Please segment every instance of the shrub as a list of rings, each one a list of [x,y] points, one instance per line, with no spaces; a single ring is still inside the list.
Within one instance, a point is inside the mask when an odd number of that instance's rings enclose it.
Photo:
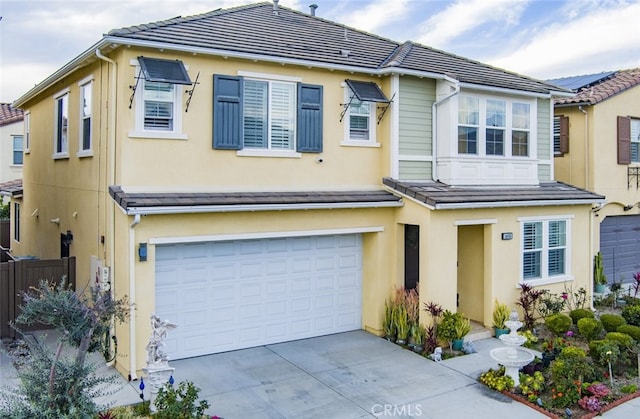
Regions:
[[[155,400],[155,404],[157,411],[153,418],[164,419],[180,419],[201,418],[205,410],[209,407],[209,403],[205,400],[201,400],[196,407],[196,403],[200,389],[189,381],[181,381],[176,390],[170,383],[166,383],[159,390]]]
[[[625,319],[621,316],[616,314],[603,314],[600,316],[600,320],[604,328],[607,332],[612,332],[616,331],[619,326],[626,323]]]
[[[599,337],[602,333],[604,329],[602,323],[598,320],[594,318],[583,317],[578,320],[577,323],[578,330],[580,334],[590,341]]]
[[[629,384],[621,387],[621,392],[626,394],[630,394],[634,393],[638,391],[638,389],[637,385],[633,384]]]
[[[636,341],[640,342],[640,327],[628,324],[624,324],[619,327],[616,331],[617,332],[626,334],[633,338]]]
[[[545,318],[545,323],[548,328],[553,332],[559,335],[566,333],[570,328],[572,324],[572,321],[570,317],[564,314],[558,313],[559,314],[554,314]]]
[[[622,312],[622,316],[628,324],[636,326],[640,326],[640,305],[635,304],[633,305],[628,305],[623,308]]]
[[[590,310],[581,308],[577,308],[579,309],[572,310],[569,314],[573,322],[573,324],[577,325],[579,320],[583,318],[593,318],[595,317],[594,313]]]
[[[602,340],[594,340],[589,343],[589,352],[591,357],[600,365],[607,366],[609,361],[614,365],[618,363],[621,358],[620,346],[617,341],[604,339]]]
[[[608,340],[617,342],[621,347],[626,348],[632,348],[634,341],[632,337],[626,334],[618,332],[610,332],[606,334],[605,339]]]
[[[514,387],[514,383],[513,379],[509,376],[505,374],[506,370],[504,366],[502,366],[496,370],[490,369],[479,376],[479,381],[484,384],[488,387],[494,390],[500,391],[509,390]]]

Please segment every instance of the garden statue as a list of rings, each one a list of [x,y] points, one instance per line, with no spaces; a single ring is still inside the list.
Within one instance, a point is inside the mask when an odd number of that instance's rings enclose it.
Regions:
[[[165,344],[164,342],[167,336],[168,331],[177,327],[176,325],[166,320],[162,320],[154,313],[151,314],[151,326],[152,332],[148,343],[146,347],[147,353],[147,365],[151,366],[168,365],[168,358],[165,349]]]
[[[435,362],[438,362],[442,361],[442,348],[440,347],[436,347],[434,351],[430,356]]]

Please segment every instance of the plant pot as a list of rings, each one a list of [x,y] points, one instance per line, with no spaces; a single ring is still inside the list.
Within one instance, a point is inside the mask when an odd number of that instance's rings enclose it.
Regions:
[[[522,368],[522,372],[528,375],[533,375],[535,371],[535,364],[531,363],[527,365],[526,365]]]
[[[454,339],[452,342],[452,349],[456,351],[460,351],[463,349],[464,339]]]
[[[396,345],[397,344],[401,346],[405,346],[407,344],[406,339],[397,339],[396,341]]]
[[[498,337],[505,334],[509,334],[510,330],[508,329],[503,329],[494,327],[495,335],[496,338],[500,338]]]
[[[414,352],[419,353],[423,352],[425,347],[419,344],[414,344],[413,348],[412,348]]]
[[[594,291],[595,293],[599,293],[602,294],[606,292],[607,285],[605,284],[595,284]]]

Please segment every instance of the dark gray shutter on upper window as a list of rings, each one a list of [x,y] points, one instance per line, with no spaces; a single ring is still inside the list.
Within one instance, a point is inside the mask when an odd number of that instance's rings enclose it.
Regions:
[[[628,117],[618,116],[617,121],[617,127],[618,139],[617,143],[618,153],[618,164],[627,165],[631,163],[631,144],[630,140],[631,134],[631,119]]]
[[[298,84],[297,134],[297,152],[307,152],[320,153],[323,149],[323,87],[319,85]]]
[[[243,86],[243,81],[242,77],[238,77],[222,75],[214,75],[213,100],[213,149],[223,149],[240,150],[242,147],[242,132],[243,110],[242,98]]]

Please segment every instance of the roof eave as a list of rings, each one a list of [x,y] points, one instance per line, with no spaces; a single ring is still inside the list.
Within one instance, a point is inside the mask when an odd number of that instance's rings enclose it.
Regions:
[[[578,205],[592,205],[606,202],[604,198],[600,199],[592,198],[594,199],[581,199],[559,200],[516,201],[484,202],[473,202],[451,203],[435,203],[435,209],[471,209],[494,208],[504,208],[530,206],[542,207],[543,206],[555,206]]]

